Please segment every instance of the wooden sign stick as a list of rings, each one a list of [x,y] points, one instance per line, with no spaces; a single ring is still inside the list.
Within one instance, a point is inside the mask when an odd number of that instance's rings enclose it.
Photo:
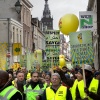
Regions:
[[[84,64],[82,64],[83,76],[84,83],[84,87],[86,87],[86,83],[85,74],[84,68]]]

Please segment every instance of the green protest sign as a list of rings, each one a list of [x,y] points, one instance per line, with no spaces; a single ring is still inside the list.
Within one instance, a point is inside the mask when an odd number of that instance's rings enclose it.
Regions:
[[[83,64],[81,63],[88,64],[93,64],[94,60],[93,48],[92,41],[92,32],[90,31],[78,31],[80,32],[71,33],[69,34],[70,38],[70,43],[71,51],[72,63],[75,64]]]
[[[80,20],[80,28],[85,28],[88,27],[86,28],[93,27],[93,16],[91,15],[84,16],[86,15],[80,17],[82,17]]]
[[[46,51],[46,56],[47,60],[43,63],[43,67],[44,69],[47,68],[54,66],[58,66],[59,64],[59,59],[60,45],[60,31],[58,30],[48,30],[45,32],[46,36],[45,34],[46,42],[46,48],[45,53]]]
[[[79,12],[79,16],[80,24],[80,29],[81,31],[86,30],[93,30],[94,29],[94,25],[95,15],[93,11],[81,11],[83,12]]]

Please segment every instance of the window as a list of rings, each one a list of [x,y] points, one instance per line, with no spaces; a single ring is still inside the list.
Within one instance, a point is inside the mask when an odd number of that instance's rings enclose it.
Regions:
[[[25,22],[25,7],[23,10],[23,22]]]
[[[15,27],[13,27],[13,44],[15,41]]]
[[[26,48],[27,46],[27,34],[25,30],[25,40],[24,38],[25,42],[24,40],[25,46]]]
[[[21,40],[22,42],[21,37],[21,29],[20,32],[20,43],[22,43]]]
[[[23,21],[26,25],[26,9],[24,7],[24,14],[23,18],[24,16],[24,21]]]
[[[29,20],[28,14],[29,16],[28,11],[27,9],[26,14],[26,23],[29,27],[29,22],[28,24]]]
[[[19,43],[19,39],[18,28],[16,29],[17,37],[17,43]]]
[[[30,36],[28,35],[30,35],[28,31],[27,36],[27,47],[31,46],[30,45]]]

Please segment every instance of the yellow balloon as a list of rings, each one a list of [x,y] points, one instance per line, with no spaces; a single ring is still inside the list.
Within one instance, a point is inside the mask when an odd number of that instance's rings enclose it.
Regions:
[[[63,55],[59,55],[59,58],[65,58],[65,56]]]
[[[72,14],[67,14],[62,17],[61,18],[59,21],[59,28],[61,32],[65,35],[69,35],[70,32],[76,32],[78,28],[79,24],[79,21],[76,15]]]
[[[64,58],[60,58],[59,61],[59,66],[61,66],[62,67],[66,65],[65,59]]]

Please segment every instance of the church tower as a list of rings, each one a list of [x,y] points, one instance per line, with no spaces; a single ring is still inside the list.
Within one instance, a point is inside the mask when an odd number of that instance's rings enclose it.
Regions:
[[[48,30],[49,28],[50,30],[53,29],[53,18],[51,18],[51,14],[48,3],[48,0],[45,0],[45,4],[43,13],[43,17],[42,17],[41,21],[43,24],[44,29],[46,26]]]

